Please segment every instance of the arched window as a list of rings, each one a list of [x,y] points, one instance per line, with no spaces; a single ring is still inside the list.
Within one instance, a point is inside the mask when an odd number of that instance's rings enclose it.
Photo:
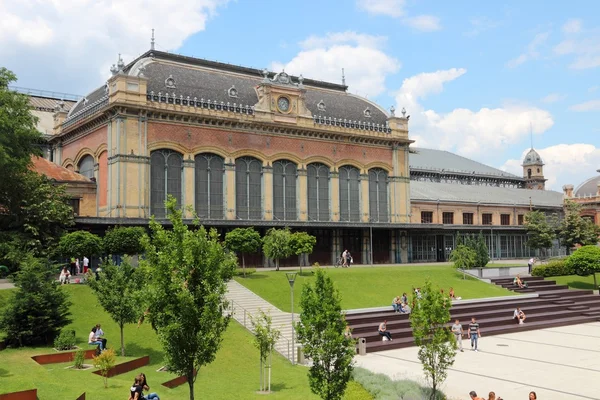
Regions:
[[[297,198],[296,193],[297,167],[295,163],[285,160],[279,160],[273,163],[273,215],[275,220],[297,220]]]
[[[329,186],[330,170],[328,166],[320,163],[312,163],[307,166],[308,200],[308,219],[312,221],[330,221],[329,202]]]
[[[89,179],[93,178],[94,176],[94,168],[95,164],[94,159],[91,155],[85,155],[80,161],[78,167],[79,174],[83,175],[84,176]]]
[[[340,208],[340,221],[350,221],[355,222],[360,221],[360,171],[356,168],[352,166],[343,166],[339,168],[339,186]]]
[[[195,155],[195,208],[197,213],[200,218],[223,219],[224,215],[223,186],[224,176],[224,159],[218,155],[207,153]]]
[[[370,220],[373,222],[389,222],[388,203],[388,174],[385,170],[378,168],[369,169],[369,204]]]
[[[235,160],[236,176],[236,214],[238,219],[262,219],[262,163],[257,159],[250,157],[242,157]]]
[[[165,202],[168,195],[172,195],[176,200],[178,205],[181,206],[182,183],[182,174],[183,158],[181,154],[171,150],[164,149],[151,152],[151,214],[158,218],[166,218]]]
[[[532,174],[532,170],[530,169],[528,169],[528,178],[531,178]]]

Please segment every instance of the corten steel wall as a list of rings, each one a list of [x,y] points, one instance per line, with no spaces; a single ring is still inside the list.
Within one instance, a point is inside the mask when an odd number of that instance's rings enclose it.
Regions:
[[[140,358],[125,362],[117,365],[109,370],[107,377],[111,377],[125,373],[126,373],[149,364],[150,360],[150,356],[145,356]],[[94,371],[93,374],[101,375],[101,371]]]
[[[37,400],[37,389],[31,389],[25,391],[15,392],[3,394],[0,394],[0,400]]]
[[[57,363],[63,363],[73,361],[74,357],[76,353],[74,350],[70,352],[63,352],[51,354],[32,356],[31,358],[39,364],[41,365]],[[95,353],[96,349],[89,349],[91,350],[86,350],[85,359],[92,359]]]

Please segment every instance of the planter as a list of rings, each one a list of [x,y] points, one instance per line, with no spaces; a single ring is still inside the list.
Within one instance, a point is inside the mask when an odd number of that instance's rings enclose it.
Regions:
[[[36,362],[41,365],[57,363],[73,362],[76,351],[71,351],[69,352],[61,352],[53,354],[39,355],[31,357]],[[96,349],[91,349],[85,351],[85,359],[92,359],[95,354]]]
[[[81,394],[76,400],[86,400],[86,394],[85,392]]]
[[[77,350],[81,347],[75,346],[69,349],[60,350],[56,348],[53,348],[53,350],[55,350],[57,352],[70,351]]]
[[[141,367],[149,364],[150,360],[150,356],[145,356],[140,358],[129,361],[116,365],[108,371],[107,377],[111,377],[132,371]],[[94,371],[93,373],[101,376],[102,375],[100,371]]]
[[[83,364],[82,368],[80,368],[78,369],[73,366],[70,366],[64,368],[66,369],[70,369],[74,370],[81,371],[87,370],[93,368],[93,365],[87,364]]]
[[[161,385],[166,387],[169,388],[174,388],[183,384],[187,382],[187,377],[183,376],[179,376],[181,377],[178,377],[163,383]],[[193,372],[196,373],[196,371]]]
[[[30,390],[15,392],[3,394],[0,394],[0,400],[37,400],[37,389],[30,389]]]

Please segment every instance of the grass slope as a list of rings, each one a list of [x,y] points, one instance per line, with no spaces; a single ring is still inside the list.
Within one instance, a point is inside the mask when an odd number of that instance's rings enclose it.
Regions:
[[[435,286],[439,286],[447,290],[452,286],[455,290],[456,295],[466,299],[514,295],[514,293],[494,285],[490,285],[469,277],[463,281],[463,274],[458,272],[451,266],[446,265],[440,266],[429,266],[368,267],[341,269],[328,268],[327,272],[334,281],[341,294],[343,309],[352,309],[390,305],[394,297],[405,292],[410,295],[412,288],[422,286],[426,278],[430,278]],[[258,271],[246,278],[236,276],[235,280],[284,311],[291,312],[290,301],[290,289],[284,271]],[[311,272],[305,272],[302,276],[298,275],[294,288],[294,303],[295,311],[299,311],[299,302],[303,285],[313,281],[313,276]]]
[[[588,276],[570,275],[565,276],[549,277],[545,279],[550,280],[555,280],[558,285],[567,285],[571,288],[576,289],[583,289],[594,290],[594,279],[592,275]],[[597,280],[600,285],[600,274],[597,275]]]
[[[52,349],[40,348],[8,349],[0,352],[0,393],[37,388],[40,400],[75,399],[84,391],[88,400],[98,400],[126,398],[135,374],[145,372],[152,391],[157,392],[162,400],[180,400],[189,397],[187,384],[174,389],[167,389],[159,384],[175,377],[169,373],[155,371],[163,365],[163,356],[155,334],[147,323],[138,328],[134,324],[125,327],[126,358],[119,357],[118,362],[150,354],[151,365],[129,373],[109,378],[109,387],[105,390],[101,377],[91,373],[94,369],[82,371],[64,369],[70,364],[54,364],[41,366],[29,358],[34,355],[52,353]],[[228,329],[222,346],[212,364],[200,370],[195,389],[197,399],[265,399],[264,395],[255,394],[259,383],[259,354],[252,344],[252,335],[233,320]],[[72,285],[61,287],[71,294],[73,323],[68,327],[75,329],[79,346],[87,347],[87,335],[94,324],[101,323],[108,339],[108,345],[118,351],[119,336],[118,328],[98,304],[91,290],[86,285]],[[309,390],[306,367],[292,365],[282,357],[274,352],[272,375],[272,394],[266,397],[270,399],[318,399]],[[347,391],[346,400],[368,400],[373,398],[359,385],[353,382]],[[0,308],[7,301],[10,290],[0,290]]]

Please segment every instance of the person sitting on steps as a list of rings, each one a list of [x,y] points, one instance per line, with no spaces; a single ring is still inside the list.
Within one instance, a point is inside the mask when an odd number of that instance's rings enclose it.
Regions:
[[[519,274],[517,274],[517,275],[513,280],[513,285],[515,285],[519,287],[520,289],[527,288],[527,285],[525,281],[524,283],[521,279]]]
[[[397,296],[393,299],[392,304],[393,309],[396,313],[400,312],[401,306],[402,304],[400,296]]]
[[[519,324],[523,324],[526,318],[526,316],[524,312],[518,307],[517,307],[513,314],[513,319]]]
[[[388,332],[386,328],[387,322],[387,320],[384,320],[379,326],[378,331],[379,335],[386,338],[390,341],[392,341],[391,335],[389,331]]]

